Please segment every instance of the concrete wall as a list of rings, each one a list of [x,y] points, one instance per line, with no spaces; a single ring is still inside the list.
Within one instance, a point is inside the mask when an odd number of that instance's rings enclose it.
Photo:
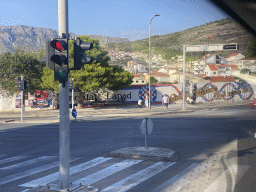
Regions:
[[[0,111],[11,111],[15,110],[15,102],[16,96],[7,96],[7,94],[3,92],[1,92],[0,95]]]
[[[194,95],[195,101],[196,103],[205,102],[232,101],[251,100],[255,97],[254,90],[256,90],[256,85],[253,84],[233,82],[217,82],[215,83],[202,83],[194,84],[186,86],[186,95]],[[137,86],[133,86],[129,88],[124,88],[121,90],[114,92],[108,91],[102,92],[102,97],[99,99],[106,101],[120,101],[122,94],[126,99],[126,103],[137,103],[139,99],[145,100],[147,92],[149,94],[148,86],[139,85]],[[171,97],[171,102],[182,102],[182,84],[162,84],[158,85],[153,85],[151,88],[152,100],[151,98],[152,103],[162,103],[162,95],[166,94]],[[0,111],[9,110],[15,110],[15,97],[7,97],[1,95],[0,100]],[[84,102],[89,103],[95,100],[95,94],[88,92],[86,92],[84,96]],[[74,93],[75,99],[75,103],[77,103],[79,98],[77,92]],[[70,91],[70,105],[71,103],[71,93]]]

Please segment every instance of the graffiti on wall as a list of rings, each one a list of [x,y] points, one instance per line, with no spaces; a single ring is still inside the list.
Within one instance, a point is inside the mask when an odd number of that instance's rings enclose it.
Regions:
[[[201,97],[204,101],[225,100],[230,100],[237,96],[241,99],[243,100],[247,100],[251,99],[254,93],[253,89],[250,84],[249,84],[245,82],[241,83],[235,82],[237,83],[229,83],[231,82],[223,84],[219,89],[216,85],[215,85],[211,83],[208,83],[200,87],[196,84],[192,85],[192,89],[193,89],[190,94],[187,88],[185,94],[185,98],[189,97],[187,96],[192,96],[195,102],[197,98]],[[170,102],[173,102],[181,100],[183,98],[183,94],[182,93],[178,95],[174,94],[173,93],[170,97]]]

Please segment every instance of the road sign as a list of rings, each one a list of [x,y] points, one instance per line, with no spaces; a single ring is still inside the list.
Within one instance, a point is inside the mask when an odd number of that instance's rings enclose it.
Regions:
[[[151,119],[150,118],[146,118],[141,122],[141,126],[140,129],[141,133],[145,136],[149,136],[152,132],[153,128],[153,123]]]
[[[238,47],[237,43],[231,43],[229,44],[215,44],[199,45],[185,45],[185,52],[192,52],[209,51],[216,51],[233,50],[237,50],[238,48]]]
[[[75,119],[77,117],[77,113],[76,109],[73,109],[72,111],[72,115]]]

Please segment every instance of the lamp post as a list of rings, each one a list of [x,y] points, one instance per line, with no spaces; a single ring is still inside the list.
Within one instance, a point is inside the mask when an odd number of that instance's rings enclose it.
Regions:
[[[149,27],[149,109],[151,109],[151,40],[150,42],[151,38],[151,21],[152,21],[154,17],[159,16],[161,15],[157,14],[150,20]]]

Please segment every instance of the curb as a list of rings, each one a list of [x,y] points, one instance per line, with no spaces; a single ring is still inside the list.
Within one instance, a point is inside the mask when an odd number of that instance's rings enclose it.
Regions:
[[[30,192],[60,192],[64,191],[75,192],[98,192],[98,188],[91,186],[84,186],[80,185],[76,187],[75,186],[72,190],[72,188],[62,190],[56,188],[59,188],[57,187],[48,185],[46,186],[41,186],[33,188],[27,191]]]
[[[0,120],[0,124],[3,123],[15,121],[14,119],[9,119],[1,121]]]
[[[170,149],[157,147],[146,147],[148,148],[142,147],[126,147],[128,148],[124,148],[120,149],[110,152],[109,157],[122,157],[126,158],[143,159],[149,160],[164,161],[173,161],[177,160],[176,152]]]

